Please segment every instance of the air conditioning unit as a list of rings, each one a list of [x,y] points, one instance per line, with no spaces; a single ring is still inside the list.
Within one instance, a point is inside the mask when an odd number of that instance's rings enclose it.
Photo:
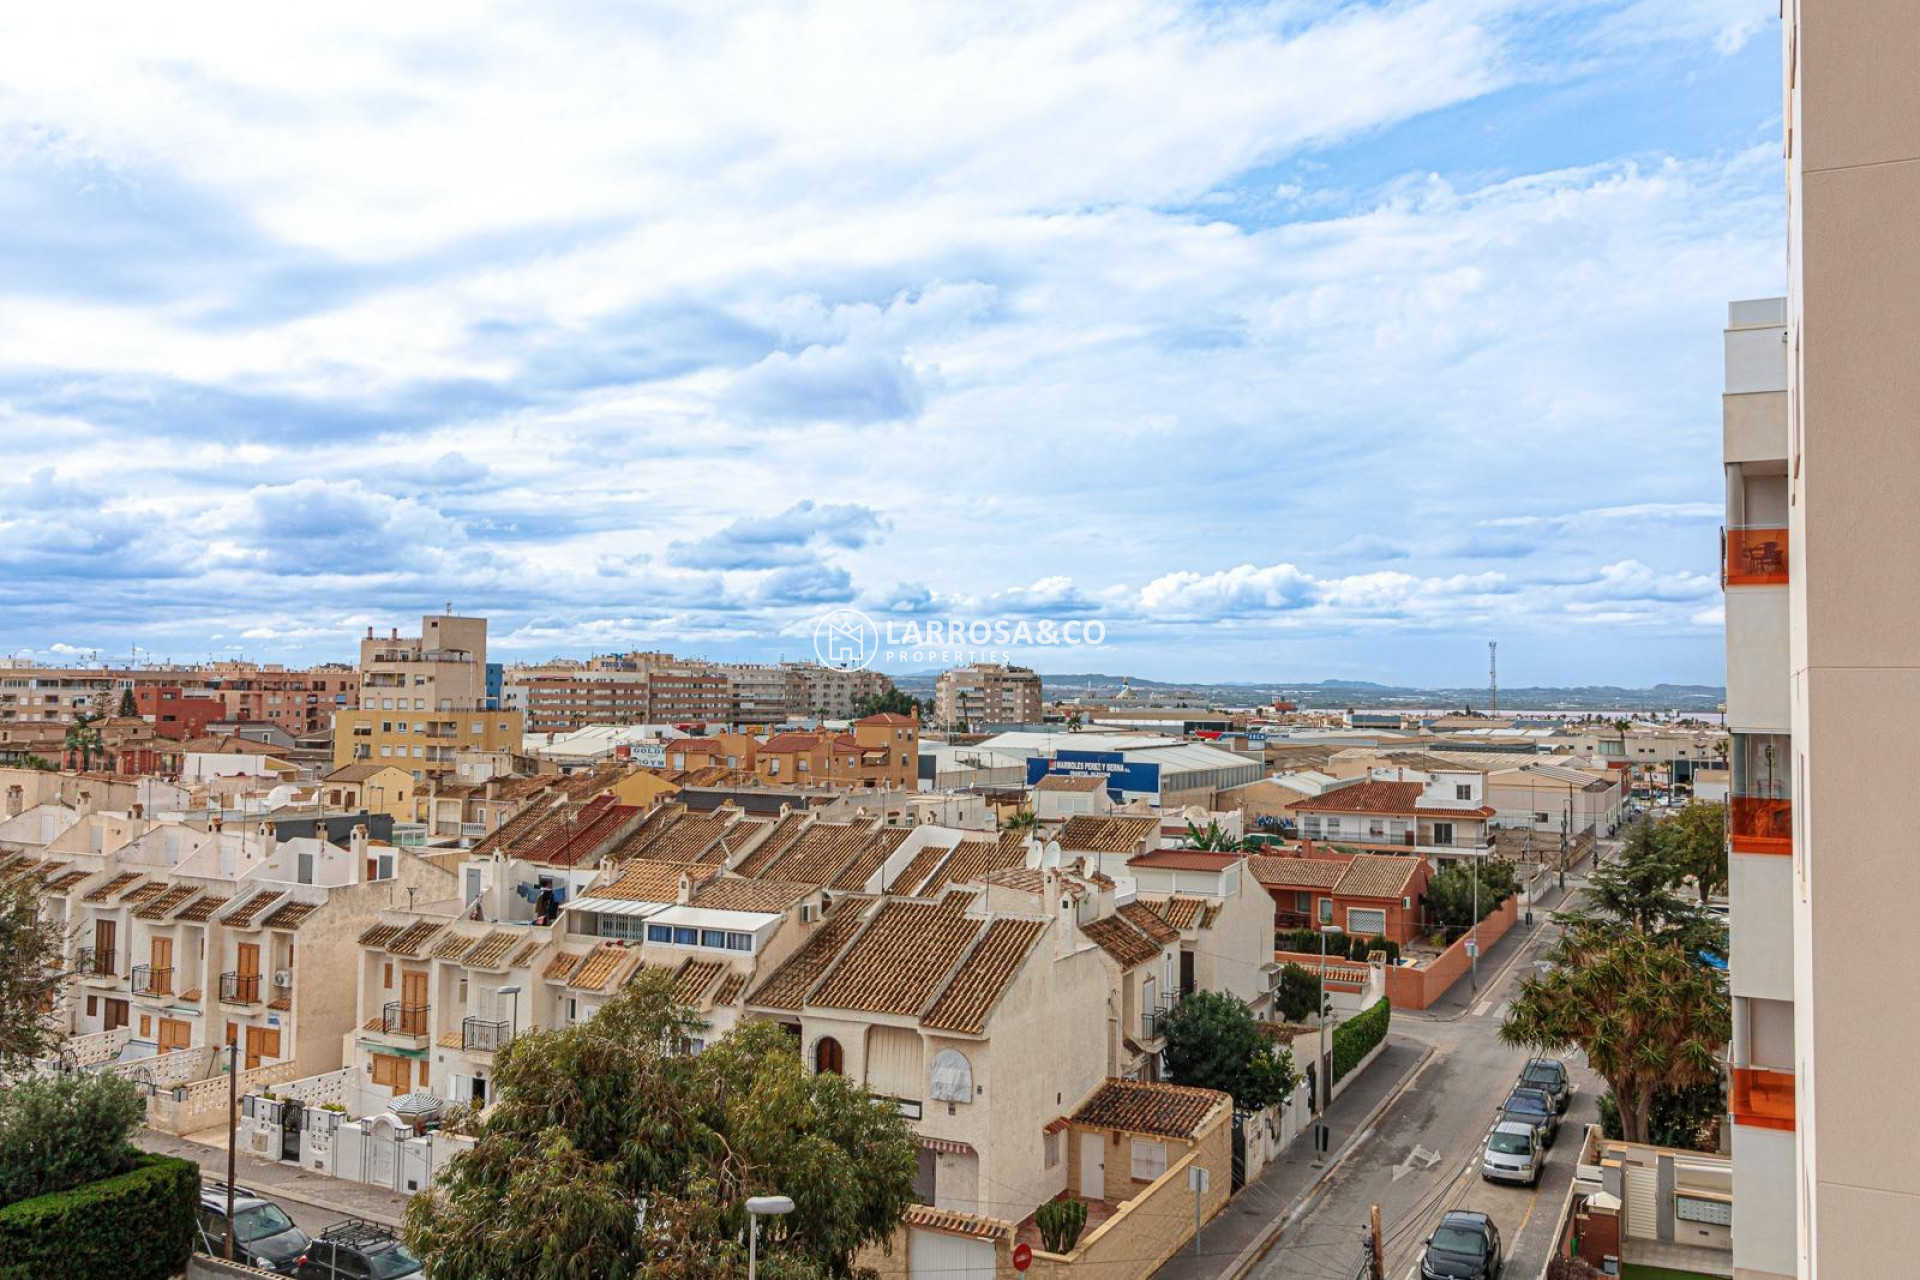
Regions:
[[[292,985],[292,976],[289,970],[281,969],[273,972],[273,985],[279,989],[289,989]]]

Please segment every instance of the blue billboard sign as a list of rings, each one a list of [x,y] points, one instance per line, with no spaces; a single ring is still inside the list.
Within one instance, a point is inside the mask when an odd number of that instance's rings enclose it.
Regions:
[[[1157,796],[1160,788],[1160,765],[1148,763],[1128,763],[1122,753],[1079,750],[1061,750],[1053,757],[1033,757],[1027,761],[1027,782],[1030,787],[1049,774],[1104,777],[1109,792],[1117,796],[1123,793]]]

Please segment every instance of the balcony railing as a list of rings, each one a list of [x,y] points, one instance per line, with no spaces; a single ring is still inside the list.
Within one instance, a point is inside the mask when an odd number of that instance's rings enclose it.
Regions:
[[[115,950],[111,948],[82,947],[76,952],[75,972],[83,976],[117,977],[117,955]]]
[[[132,992],[137,995],[166,995],[172,992],[172,967],[157,967],[149,965],[139,965],[132,968]]]
[[[1732,1071],[1732,1113],[1736,1123],[1749,1126],[1791,1131],[1795,1128],[1795,1085],[1792,1073],[1757,1067],[1735,1067]]]
[[[511,1037],[510,1023],[506,1021],[492,1021],[469,1017],[462,1022],[462,1048],[469,1052],[493,1052],[504,1046]]]
[[[236,1004],[254,1004],[260,1001],[261,975],[254,973],[250,974],[229,971],[220,976],[220,999],[223,1003]]]
[[[422,1037],[427,1034],[429,1006],[404,1004],[396,1001],[384,1005],[382,1031],[388,1035]]]
[[[1164,1035],[1164,1023],[1168,1012],[1164,1010],[1148,1010],[1141,1014],[1141,1033],[1143,1043],[1155,1041]]]
[[[1783,526],[1733,526],[1724,530],[1723,582],[1725,586],[1787,585],[1788,581],[1788,529]]]
[[[1729,800],[1728,823],[1732,849],[1737,853],[1788,855],[1792,854],[1792,800],[1787,798],[1734,795]]]

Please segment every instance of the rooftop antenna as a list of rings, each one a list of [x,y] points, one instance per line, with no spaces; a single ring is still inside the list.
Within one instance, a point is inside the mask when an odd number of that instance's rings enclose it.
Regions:
[[[1489,713],[1490,717],[1498,715],[1497,674],[1497,641],[1489,641]]]

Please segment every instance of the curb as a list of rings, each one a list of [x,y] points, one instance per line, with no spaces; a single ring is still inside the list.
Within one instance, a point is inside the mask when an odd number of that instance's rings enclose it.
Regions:
[[[1266,1254],[1295,1218],[1306,1201],[1316,1193],[1356,1148],[1361,1139],[1384,1112],[1412,1086],[1439,1051],[1429,1044],[1396,1086],[1354,1125],[1353,1134],[1334,1156],[1286,1207],[1285,1211],[1271,1220],[1219,1275],[1219,1280],[1241,1280]]]

